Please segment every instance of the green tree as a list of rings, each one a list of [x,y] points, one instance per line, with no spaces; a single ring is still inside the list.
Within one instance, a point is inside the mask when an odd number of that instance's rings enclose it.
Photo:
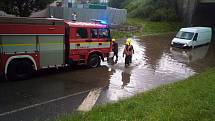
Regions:
[[[22,17],[26,17],[30,16],[32,12],[36,12],[40,10],[45,9],[49,3],[53,2],[55,0],[0,0],[0,10],[1,10],[9,14],[11,14]]]
[[[127,1],[123,3],[123,8],[125,8],[128,10],[129,16],[133,17],[137,17],[146,19],[154,21],[174,21],[178,19],[176,11],[176,0],[125,0]]]

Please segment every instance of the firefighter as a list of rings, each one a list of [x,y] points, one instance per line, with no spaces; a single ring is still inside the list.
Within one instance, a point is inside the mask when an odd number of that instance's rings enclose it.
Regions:
[[[126,41],[129,47],[129,51],[131,52],[131,55],[129,59],[129,63],[132,63],[132,56],[134,53],[134,49],[132,43],[132,39],[130,38],[129,37]]]
[[[115,38],[113,38],[112,41],[113,42],[112,46],[112,50],[114,53],[114,55],[112,59],[114,60],[114,56],[116,56],[116,58],[115,62],[119,61],[118,60],[118,43],[117,43]]]
[[[126,67],[130,65],[131,61],[130,63],[131,59],[132,56],[133,52],[133,51],[131,47],[129,42],[128,41],[125,43],[125,47],[123,53],[123,58],[125,54],[125,65]]]

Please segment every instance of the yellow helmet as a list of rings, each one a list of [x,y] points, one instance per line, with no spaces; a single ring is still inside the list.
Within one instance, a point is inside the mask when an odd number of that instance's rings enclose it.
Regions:
[[[132,40],[133,39],[129,38],[125,41],[128,42],[130,45],[132,41]]]
[[[114,38],[112,38],[112,42],[115,42],[117,40]]]
[[[131,44],[127,41],[126,40],[125,45],[129,45]]]

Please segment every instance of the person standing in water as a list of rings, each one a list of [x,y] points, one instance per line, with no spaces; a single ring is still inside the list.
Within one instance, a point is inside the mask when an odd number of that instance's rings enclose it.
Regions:
[[[132,44],[128,42],[130,41],[126,41],[125,46],[123,53],[123,58],[125,55],[125,65],[126,67],[130,65],[132,57],[132,54],[134,54],[134,50],[132,45],[130,45]]]
[[[114,55],[112,59],[113,60],[114,60],[114,56],[117,56],[116,57],[115,63],[116,62],[118,61],[118,43],[117,43],[115,38],[112,39],[113,44],[112,45],[112,50],[114,53]]]
[[[132,57],[134,53],[134,48],[132,44],[132,39],[130,38],[129,37],[126,41],[129,47],[128,47],[131,54],[129,58],[129,63],[132,63]]]

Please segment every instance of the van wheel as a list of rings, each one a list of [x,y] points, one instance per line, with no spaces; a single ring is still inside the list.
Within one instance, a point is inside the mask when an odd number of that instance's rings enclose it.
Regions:
[[[33,68],[32,64],[28,61],[24,60],[15,60],[13,61],[9,64],[8,69],[7,76],[9,80],[22,80],[27,79],[31,77],[33,73]]]
[[[100,66],[101,61],[100,57],[96,54],[92,54],[89,58],[88,62],[88,66],[92,68],[96,68],[96,67]]]

